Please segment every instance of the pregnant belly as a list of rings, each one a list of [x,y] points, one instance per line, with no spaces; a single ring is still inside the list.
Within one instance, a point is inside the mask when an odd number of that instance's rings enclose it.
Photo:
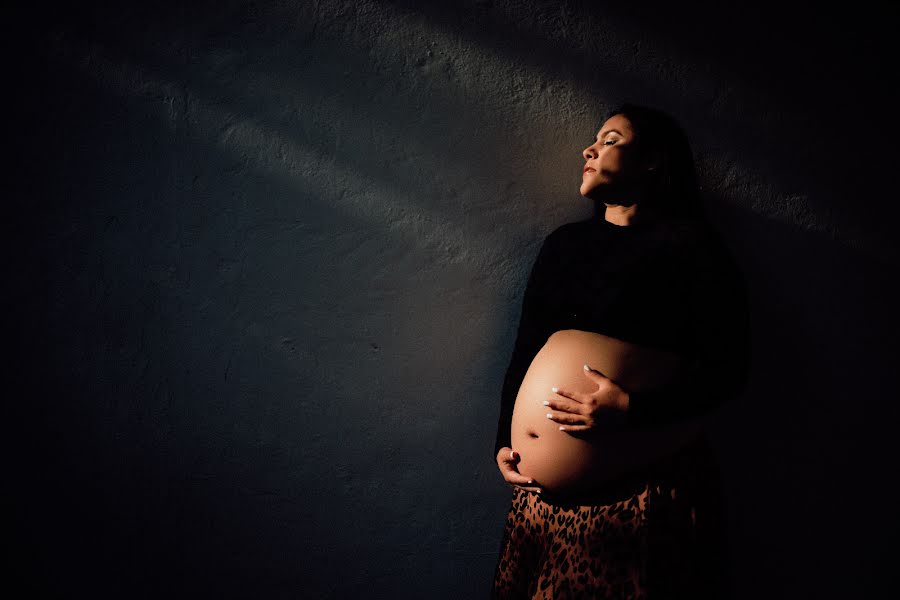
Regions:
[[[511,444],[521,457],[518,466],[519,473],[531,477],[546,490],[561,493],[587,491],[640,467],[648,465],[672,453],[696,436],[700,430],[699,420],[694,420],[642,431],[593,432],[589,435],[559,431],[560,423],[547,418],[548,407],[542,404],[544,400],[561,397],[550,391],[553,386],[580,392],[595,392],[598,386],[582,371],[585,363],[604,374],[627,391],[643,391],[660,387],[672,379],[683,365],[683,359],[677,354],[633,344],[596,333],[577,330],[562,330],[553,334],[534,358],[518,391],[511,423]]]

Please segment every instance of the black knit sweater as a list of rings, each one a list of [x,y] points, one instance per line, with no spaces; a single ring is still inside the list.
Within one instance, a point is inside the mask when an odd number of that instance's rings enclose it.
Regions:
[[[706,413],[741,393],[748,377],[750,348],[748,299],[744,278],[731,253],[714,230],[703,221],[688,219],[667,219],[622,226],[608,222],[602,215],[583,221],[564,224],[547,235],[530,272],[521,307],[520,323],[510,363],[504,378],[494,456],[505,446],[510,446],[510,426],[516,395],[531,361],[553,332],[564,329],[591,331],[638,344],[679,352],[690,359],[690,367],[664,389],[630,393],[630,406],[624,426],[634,428],[663,424]]]

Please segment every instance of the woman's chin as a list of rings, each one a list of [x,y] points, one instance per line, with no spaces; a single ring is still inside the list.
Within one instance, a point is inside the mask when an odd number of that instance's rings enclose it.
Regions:
[[[594,200],[603,201],[604,198],[610,195],[611,188],[607,185],[603,184],[599,185],[595,182],[583,181],[580,187],[580,192],[583,197]]]

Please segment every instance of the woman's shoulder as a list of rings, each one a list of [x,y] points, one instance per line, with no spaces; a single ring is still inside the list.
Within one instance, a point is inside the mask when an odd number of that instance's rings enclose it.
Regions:
[[[585,237],[584,234],[588,233],[590,225],[588,221],[576,221],[574,222],[568,222],[557,226],[546,235],[543,242],[545,246],[558,247],[561,241],[568,240],[574,241]]]
[[[562,224],[556,227],[549,235],[554,236],[564,235],[587,230],[590,228],[594,220],[593,218],[588,218],[583,220],[568,222]]]

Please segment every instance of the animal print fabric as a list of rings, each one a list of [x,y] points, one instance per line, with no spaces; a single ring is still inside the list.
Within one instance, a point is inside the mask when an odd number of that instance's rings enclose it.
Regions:
[[[584,499],[567,499],[514,486],[491,592],[491,599],[572,599],[665,600],[725,598],[725,543],[718,467],[704,440],[653,467],[609,485],[589,503]]]

